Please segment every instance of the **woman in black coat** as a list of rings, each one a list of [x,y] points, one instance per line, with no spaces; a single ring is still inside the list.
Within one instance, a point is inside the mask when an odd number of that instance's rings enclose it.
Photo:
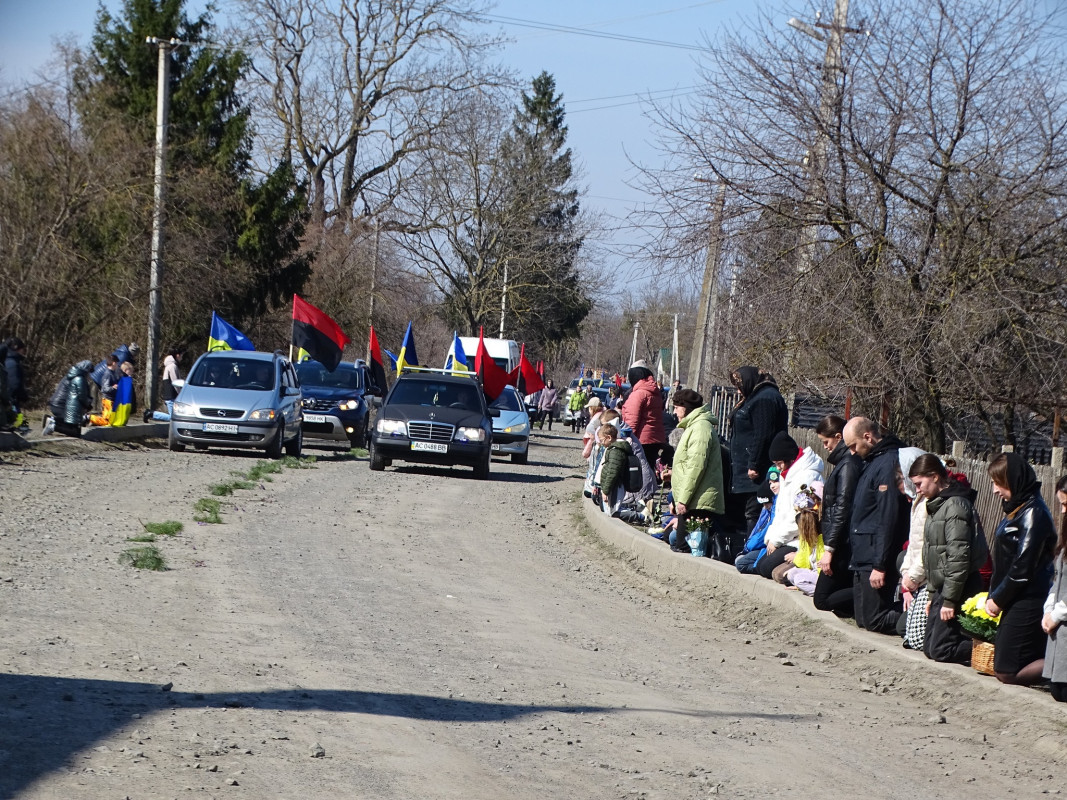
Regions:
[[[1051,586],[1056,535],[1051,515],[1040,494],[1040,484],[1031,466],[1015,452],[997,455],[988,468],[994,493],[1001,497],[1005,518],[998,527],[993,542],[993,571],[986,611],[992,616],[1000,615],[994,650],[994,673],[1002,683],[1028,685],[1041,681],[1047,638],[1041,626],[1044,602]]]
[[[849,568],[851,557],[849,532],[853,499],[863,466],[862,459],[851,452],[843,442],[842,434],[846,421],[837,415],[828,415],[818,422],[815,431],[828,454],[827,461],[832,472],[825,478],[821,525],[825,552],[818,562],[819,572],[813,596],[815,608],[832,612],[841,617],[852,617],[854,607],[853,575]]]
[[[771,465],[769,454],[770,444],[777,434],[788,429],[788,412],[785,402],[773,378],[752,366],[743,366],[731,373],[731,380],[742,396],[731,414],[731,434],[729,446],[731,467],[731,475],[727,476],[730,493],[742,496],[746,502],[745,511],[748,533],[752,531],[759,517],[761,506],[756,500],[756,491]]]

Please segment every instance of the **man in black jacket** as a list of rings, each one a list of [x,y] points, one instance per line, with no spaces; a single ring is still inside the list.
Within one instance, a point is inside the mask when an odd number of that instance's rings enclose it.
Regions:
[[[854,612],[854,598],[853,577],[851,570],[850,524],[855,490],[863,469],[863,459],[849,451],[843,440],[844,418],[830,414],[817,423],[816,433],[828,453],[827,461],[832,471],[825,478],[821,524],[825,552],[818,562],[819,573],[812,600],[817,609],[831,611],[841,617],[851,617]]]
[[[899,449],[905,445],[890,433],[883,434],[876,423],[864,417],[855,417],[844,426],[843,441],[848,450],[863,459],[863,470],[856,486],[850,520],[851,568],[854,572],[853,590],[856,622],[859,627],[880,633],[895,634],[902,612],[895,601],[895,591],[898,580],[896,558],[908,536],[909,517],[906,498],[898,487],[899,465]]]

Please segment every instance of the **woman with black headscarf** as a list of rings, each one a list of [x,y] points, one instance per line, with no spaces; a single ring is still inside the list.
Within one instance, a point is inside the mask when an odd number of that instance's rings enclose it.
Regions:
[[[788,414],[785,402],[774,379],[753,366],[742,366],[731,373],[731,382],[739,390],[741,397],[731,414],[731,434],[729,443],[731,475],[726,477],[730,494],[741,496],[734,503],[744,503],[748,533],[752,531],[762,509],[756,498],[756,491],[771,464],[769,448],[776,435],[787,430]]]
[[[1016,453],[1005,453],[997,456],[988,467],[994,493],[1001,497],[1005,518],[997,528],[993,545],[993,571],[986,611],[992,616],[1000,616],[995,642],[994,673],[1002,683],[1029,685],[1042,680],[1046,640],[1041,624],[1044,602],[1051,586],[1056,535],[1052,517],[1040,494],[1040,484],[1032,467]]]

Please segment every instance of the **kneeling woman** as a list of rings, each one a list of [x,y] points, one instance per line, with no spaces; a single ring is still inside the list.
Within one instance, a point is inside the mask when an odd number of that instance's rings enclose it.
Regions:
[[[1029,685],[1042,680],[1046,640],[1041,624],[1044,604],[1052,582],[1052,565],[1056,536],[1051,515],[1040,494],[1040,484],[1031,466],[1016,453],[997,455],[988,468],[994,493],[1001,497],[1005,518],[998,527],[993,544],[993,574],[986,609],[991,616],[1001,615],[995,642],[994,673],[1002,683]]]
[[[980,570],[988,555],[988,548],[973,504],[977,494],[969,485],[950,477],[944,465],[937,456],[927,453],[918,457],[911,466],[909,475],[920,496],[917,502],[925,501],[927,506],[922,552],[923,565],[930,594],[929,609],[923,648],[926,656],[936,661],[966,664],[970,662],[972,645],[970,637],[961,629],[957,617],[958,610],[964,601],[982,589]]]

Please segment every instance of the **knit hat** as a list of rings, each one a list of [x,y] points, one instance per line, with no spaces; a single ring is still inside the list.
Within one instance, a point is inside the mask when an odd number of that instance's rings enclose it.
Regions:
[[[775,466],[771,466],[768,470],[766,480],[767,483],[778,482],[780,481],[780,470]]]
[[[676,391],[673,395],[673,404],[677,406],[682,406],[688,410],[692,410],[704,406],[704,399],[699,393],[691,389],[684,388]]]
[[[787,432],[783,431],[778,433],[772,441],[769,448],[768,455],[769,459],[773,462],[784,462],[790,466],[798,457],[801,448]]]
[[[646,360],[642,359],[638,359],[630,365],[629,369],[640,368],[648,370],[651,372],[650,368]]]
[[[771,489],[769,480],[765,480],[758,488],[756,494],[757,501],[761,504],[764,504],[770,502],[774,499],[774,494]]]

